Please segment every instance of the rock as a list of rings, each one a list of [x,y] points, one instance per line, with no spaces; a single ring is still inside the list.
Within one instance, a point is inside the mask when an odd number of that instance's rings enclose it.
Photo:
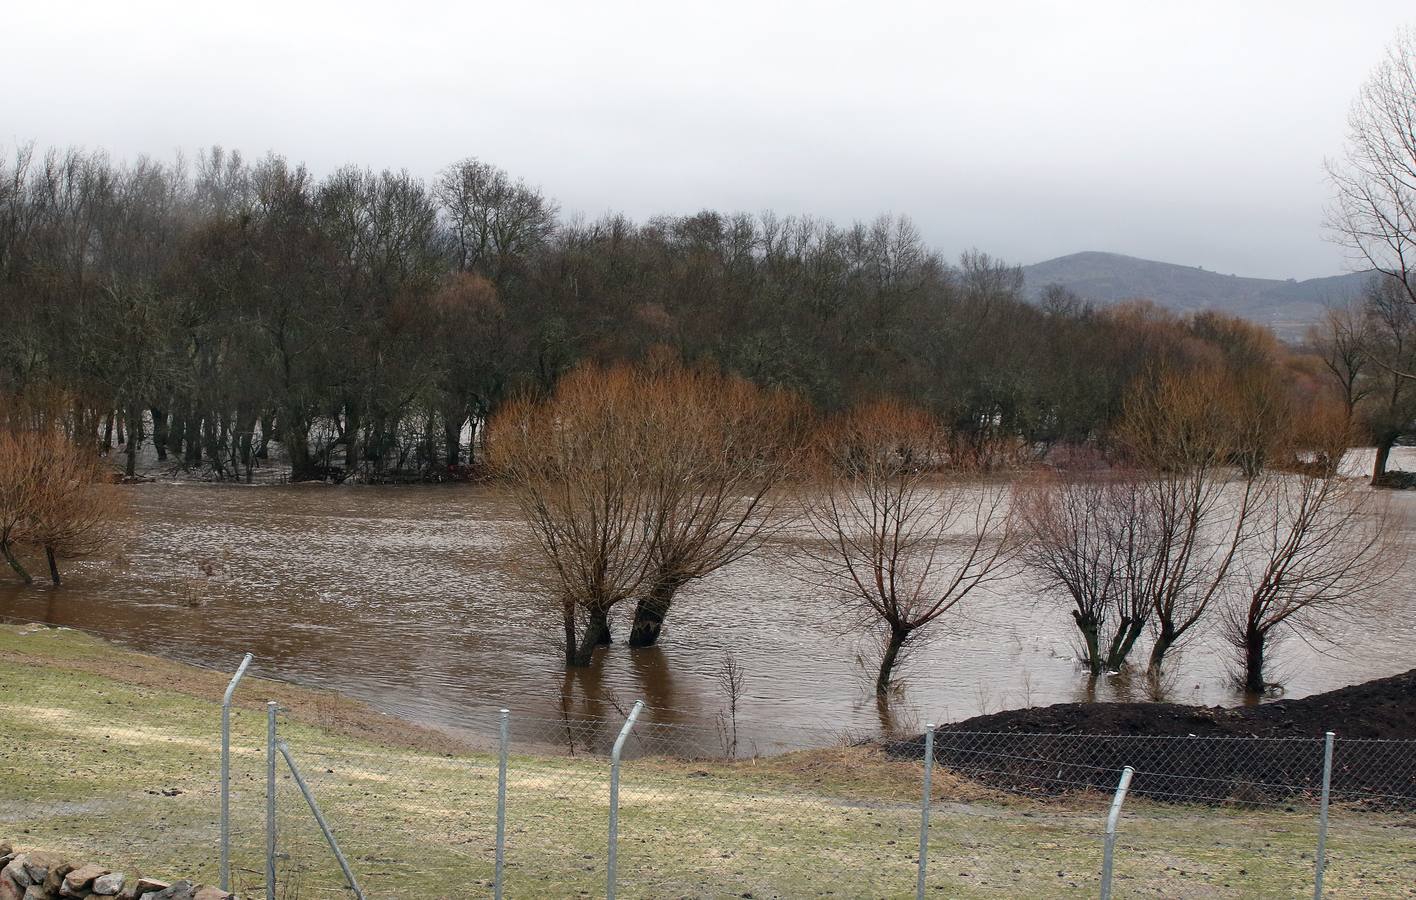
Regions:
[[[59,891],[60,897],[69,897],[84,896],[88,889],[97,878],[109,874],[110,870],[96,865],[86,865],[73,870],[64,875]]]
[[[152,894],[144,895],[149,900],[195,900],[195,886],[189,881],[184,879],[174,883],[162,890]]]
[[[22,900],[51,900],[53,895],[42,887],[38,885],[30,885],[22,896]]]
[[[43,885],[45,891],[51,896],[60,896],[64,878],[75,868],[67,863],[57,863],[50,866]]]
[[[26,869],[27,855],[22,853],[16,855],[0,872],[0,883],[8,883],[19,889],[16,893],[22,893],[24,887],[28,886],[31,880]]]
[[[123,873],[109,873],[96,878],[93,883],[92,890],[95,895],[110,896],[119,894],[124,887],[125,877]]]
[[[160,892],[170,887],[169,883],[153,879],[140,877],[133,887],[133,893],[134,897],[140,897],[146,894]]]
[[[13,880],[7,876],[0,877],[0,900],[21,900],[24,889],[15,884]]]
[[[233,900],[234,895],[219,888],[214,886],[199,886],[194,896],[194,900]]]

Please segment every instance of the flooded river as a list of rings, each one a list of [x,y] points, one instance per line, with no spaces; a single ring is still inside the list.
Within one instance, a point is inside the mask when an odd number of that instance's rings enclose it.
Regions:
[[[615,644],[591,670],[566,678],[557,648],[555,616],[515,580],[510,537],[517,513],[503,492],[484,486],[364,487],[147,484],[130,487],[135,523],[133,536],[117,559],[72,564],[62,588],[0,580],[0,617],[73,626],[137,649],[229,671],[249,649],[258,674],[339,691],[397,715],[440,727],[484,729],[501,705],[528,719],[606,715],[643,697],[649,721],[708,724],[727,706],[719,677],[724,649],[732,649],[746,675],[739,715],[741,742],[761,749],[824,742],[834,735],[875,731],[882,723],[856,643],[838,629],[833,604],[804,587],[780,553],[758,554],[683,590],[658,648],[632,652],[620,642],[628,629],[618,621]],[[952,721],[1005,708],[1085,699],[1145,698],[1145,686],[1119,676],[1090,684],[1078,671],[1067,610],[1039,602],[1019,580],[962,606],[909,661],[903,695],[893,706],[899,722]],[[1387,590],[1392,614],[1337,634],[1336,646],[1312,647],[1296,639],[1282,643],[1273,669],[1292,698],[1416,667],[1416,599],[1409,571]],[[1243,702],[1229,685],[1230,654],[1208,637],[1181,655],[1168,682],[1170,700],[1216,704]],[[1416,494],[1395,495],[1401,527],[1410,529]]]

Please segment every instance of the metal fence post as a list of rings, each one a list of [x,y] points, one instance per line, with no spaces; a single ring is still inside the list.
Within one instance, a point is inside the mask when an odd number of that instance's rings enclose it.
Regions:
[[[347,881],[347,885],[354,894],[357,900],[364,900],[364,895],[353,872],[338,845],[312,794],[308,788],[291,755],[287,743],[281,740],[278,745],[278,749],[284,758],[298,788],[306,801],[321,831],[332,851]]]
[[[276,751],[277,703],[273,701],[267,701],[267,744],[266,749],[267,765],[266,816],[266,900],[276,900],[276,872],[275,865],[276,843],[276,773],[275,755]]]
[[[1123,770],[1106,822],[1100,900],[1110,900],[1112,891],[1113,862],[1116,831],[1120,813],[1130,785],[1134,771],[1132,767],[1126,766]]]
[[[629,714],[613,746],[611,757],[610,804],[609,815],[607,870],[607,900],[614,900],[616,885],[618,806],[619,772],[621,753],[625,742],[644,704],[642,700],[638,700]]]
[[[247,652],[226,689],[222,702],[221,719],[220,798],[220,867],[219,884],[222,891],[230,891],[230,859],[229,789],[230,711],[234,692],[253,659],[253,654]]]
[[[923,900],[925,894],[928,845],[928,836],[930,820],[932,767],[934,762],[934,740],[935,724],[927,723],[925,727],[924,740],[924,761],[922,811],[916,894],[917,900]]]
[[[1314,900],[1322,900],[1326,859],[1326,843],[1328,827],[1330,793],[1334,740],[1334,733],[1330,731],[1325,734],[1323,775],[1320,805],[1319,829],[1316,860]]]
[[[505,841],[507,775],[509,739],[509,709],[500,709],[500,739],[495,860],[494,893],[495,900],[502,900],[503,892]]]

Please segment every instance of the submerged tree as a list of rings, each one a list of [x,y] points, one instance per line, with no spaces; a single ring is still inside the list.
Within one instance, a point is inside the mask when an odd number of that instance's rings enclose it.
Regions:
[[[565,377],[545,401],[519,400],[497,417],[491,462],[511,483],[536,535],[537,579],[563,597],[568,664],[588,665],[595,646],[610,642],[609,613],[618,602],[638,598],[629,643],[640,647],[655,644],[678,588],[738,559],[759,546],[773,522],[774,489],[789,472],[804,415],[802,403],[787,393],[762,390],[742,380],[708,371],[688,371],[673,363],[653,367],[584,367]],[[572,619],[584,621],[584,632],[577,639]]]
[[[114,540],[113,526],[121,516],[124,504],[116,489],[105,481],[95,448],[88,443],[78,444],[51,418],[25,421],[25,417],[8,417],[10,422],[0,424],[0,553],[20,578],[30,584],[33,578],[20,560],[17,549],[25,546],[45,555],[52,583],[60,584],[59,559],[88,556],[104,549]]]
[[[1259,486],[1259,469],[1252,465],[1232,466],[1236,456],[1251,461],[1270,455],[1272,440],[1250,443],[1264,428],[1247,423],[1246,416],[1255,416],[1267,425],[1273,401],[1235,399],[1241,389],[1227,372],[1212,366],[1185,372],[1166,372],[1138,381],[1129,393],[1117,437],[1140,477],[1155,542],[1145,583],[1154,634],[1148,668],[1158,674],[1167,655],[1197,628],[1219,595],[1247,529]]]
[[[1310,639],[1327,635],[1335,623],[1360,615],[1374,592],[1393,574],[1399,562],[1396,539],[1383,497],[1324,465],[1310,465],[1293,472],[1269,472],[1254,507],[1247,537],[1241,549],[1225,612],[1225,635],[1239,653],[1242,687],[1255,695],[1267,690],[1268,651],[1276,634],[1287,633]],[[1308,432],[1310,455],[1338,457],[1349,444],[1345,419],[1319,416]]]
[[[651,574],[656,527],[642,476],[649,448],[640,402],[643,378],[625,366],[607,370],[587,367],[564,377],[544,403],[528,398],[512,402],[496,417],[496,440],[489,445],[490,462],[507,480],[529,524],[532,543],[527,575],[559,600],[567,666],[589,666],[596,646],[610,642],[609,613],[616,604],[633,598]]]
[[[34,580],[16,554],[16,546],[24,542],[25,531],[38,504],[43,476],[42,454],[44,447],[43,436],[36,430],[13,430],[0,428],[0,552],[13,570],[26,584]]]
[[[61,431],[50,429],[41,434],[42,465],[34,504],[22,534],[25,543],[44,553],[52,582],[57,585],[62,581],[58,560],[96,555],[112,545],[116,537],[114,528],[127,506],[118,488],[105,480],[101,464],[91,447],[77,445]]]
[[[807,580],[838,600],[854,624],[880,640],[882,649],[874,690],[881,699],[888,695],[894,671],[904,653],[942,617],[979,588],[1008,574],[1016,548],[1008,505],[1010,491],[1006,485],[969,477],[976,474],[959,460],[978,456],[958,454],[952,435],[930,414],[895,401],[882,401],[852,409],[824,425],[817,440],[821,484],[806,503],[807,517],[816,536],[805,553]]]
[[[1029,540],[1021,558],[1040,577],[1048,594],[1065,599],[1083,642],[1083,662],[1093,675],[1122,668],[1153,613],[1151,592],[1164,544],[1152,487],[1133,473],[1109,474],[1083,472],[1066,474],[1034,484],[1020,498],[1017,509]]]
[[[677,591],[692,580],[704,577],[755,550],[775,524],[776,489],[793,470],[807,417],[803,402],[790,393],[760,389],[745,380],[705,370],[691,371],[672,363],[645,379],[642,397],[649,446],[645,460],[648,523],[659,529],[653,540],[652,573],[636,608],[628,644],[634,647],[654,646]]]

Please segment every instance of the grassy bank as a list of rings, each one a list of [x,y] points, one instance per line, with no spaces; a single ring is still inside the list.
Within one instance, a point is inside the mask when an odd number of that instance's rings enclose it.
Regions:
[[[115,648],[75,631],[0,625],[0,838],[20,846],[58,850],[124,870],[216,880],[218,701],[228,677]],[[621,791],[620,882],[623,896],[909,896],[914,887],[920,765],[887,761],[869,749],[845,748],[731,763],[644,758],[626,763]],[[243,687],[233,729],[234,848],[238,887],[254,892],[262,873],[264,699],[283,704],[281,729],[370,897],[467,897],[483,895],[493,873],[496,758],[439,733],[417,729],[337,696],[251,679]],[[930,852],[930,889],[939,896],[1087,896],[1096,890],[1104,802],[1095,795],[1038,801],[998,794],[938,773]],[[1309,808],[1207,809],[1136,803],[1127,807],[1118,854],[1118,896],[1292,896],[1310,892],[1315,824]],[[593,895],[603,892],[608,777],[602,758],[545,754],[512,756],[508,791],[507,894],[527,897]],[[1335,810],[1328,885],[1333,896],[1412,896],[1416,867],[1412,817]],[[282,765],[278,812],[286,897],[338,896],[338,872]]]

